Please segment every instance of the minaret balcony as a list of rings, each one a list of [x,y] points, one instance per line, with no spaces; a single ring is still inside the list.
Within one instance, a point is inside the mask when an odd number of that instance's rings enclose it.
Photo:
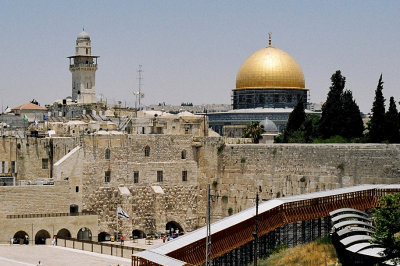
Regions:
[[[78,64],[71,64],[69,67],[70,70],[87,69],[93,70],[97,70],[97,64],[86,64],[80,63]]]

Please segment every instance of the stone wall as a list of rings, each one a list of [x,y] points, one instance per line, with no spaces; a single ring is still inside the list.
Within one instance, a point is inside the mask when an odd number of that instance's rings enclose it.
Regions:
[[[0,215],[32,213],[31,208],[39,206],[35,213],[52,212],[69,212],[69,204],[77,204],[80,210],[94,211],[99,214],[99,232],[113,233],[116,229],[116,207],[119,203],[127,213],[133,216],[133,220],[119,219],[119,226],[127,236],[136,229],[149,233],[164,233],[166,223],[172,221],[179,223],[185,231],[190,231],[205,224],[206,197],[206,186],[211,183],[212,195],[212,219],[216,220],[254,205],[256,192],[261,188],[260,197],[264,201],[273,198],[363,184],[400,183],[400,145],[370,144],[226,144],[223,138],[215,137],[193,137],[189,135],[107,135],[105,136],[86,136],[80,141],[70,138],[53,139],[54,176],[60,185],[47,187],[32,186],[12,188],[6,187],[0,188],[0,200],[6,204],[0,206]],[[41,169],[41,159],[49,153],[49,139],[31,139],[27,140],[13,140],[8,143],[3,140],[2,150],[8,155],[0,154],[5,158],[17,158],[19,175],[29,178],[47,177],[49,173]],[[164,194],[156,193],[151,186],[159,186],[164,190]],[[163,171],[163,182],[157,182],[157,171]],[[135,170],[139,173],[139,179],[136,184],[133,179]],[[182,180],[182,171],[187,171],[187,181]],[[110,181],[105,179],[106,171],[110,171]],[[150,150],[148,157],[145,153],[146,145]],[[186,152],[182,160],[182,151]],[[24,159],[18,159],[22,154]]]
[[[69,213],[71,204],[75,204],[77,203],[70,199],[70,188],[66,182],[61,182],[54,185],[49,185],[15,186],[17,187],[9,186],[0,186],[0,218],[4,218],[8,215],[37,214],[60,213]]]
[[[173,186],[167,185],[162,187],[164,194],[157,193],[149,186],[136,186],[122,187],[128,189],[129,194],[125,194],[121,193],[121,187],[100,187],[94,193],[89,196],[88,202],[85,206],[86,210],[98,213],[99,217],[99,232],[105,232],[112,235],[117,229],[117,205],[121,206],[123,210],[131,216],[130,219],[119,217],[119,230],[126,235],[131,235],[133,230],[137,229],[149,233],[164,233],[166,224],[171,221],[179,223],[185,232],[195,230],[199,225],[204,223],[204,219],[202,213],[205,208],[201,205],[202,199],[196,186],[188,185]]]
[[[22,138],[7,137],[1,139],[0,152],[0,162],[7,162],[9,173],[16,177],[16,181],[25,180],[32,180],[30,181],[51,177],[51,162],[55,163],[58,160],[79,144],[79,140],[75,138],[34,138],[30,137]],[[11,173],[11,163],[15,161],[16,169],[15,173]],[[47,158],[48,162],[48,168],[44,167],[42,160]]]
[[[400,182],[400,145],[374,144],[317,144],[313,145],[299,144],[271,144],[223,145],[217,140],[205,140],[205,144],[203,158],[200,162],[200,169],[207,183],[213,184],[212,189],[217,199],[214,210],[214,216],[225,217],[229,208],[235,213],[253,205],[256,193],[259,187],[263,190],[260,194],[261,199],[266,200],[273,198],[363,184],[391,184]],[[204,183],[200,183],[199,187],[204,187]]]

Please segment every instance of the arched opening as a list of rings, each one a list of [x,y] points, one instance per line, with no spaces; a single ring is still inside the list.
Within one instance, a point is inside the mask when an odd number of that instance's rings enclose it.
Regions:
[[[89,228],[84,227],[82,228],[78,231],[77,238],[79,240],[91,240],[92,238],[92,234]]]
[[[13,243],[16,244],[29,244],[29,238],[28,234],[24,231],[19,231],[15,233],[13,239]]]
[[[64,228],[60,230],[59,230],[57,234],[57,237],[66,238],[71,238],[71,234],[70,231]]]
[[[181,153],[181,159],[186,159],[186,150],[182,150]]]
[[[141,239],[146,237],[146,235],[143,231],[139,230],[133,230],[132,233],[132,238],[135,239]]]
[[[109,241],[110,241],[110,234],[106,233],[107,232],[102,232],[98,234],[98,242]]]
[[[183,230],[179,223],[178,223],[174,221],[171,221],[166,224],[166,233],[173,237],[173,238],[178,236],[182,234],[183,234]]]
[[[51,237],[48,231],[44,230],[41,230],[37,232],[35,236],[35,245],[42,245],[46,244],[46,239],[50,238]]]

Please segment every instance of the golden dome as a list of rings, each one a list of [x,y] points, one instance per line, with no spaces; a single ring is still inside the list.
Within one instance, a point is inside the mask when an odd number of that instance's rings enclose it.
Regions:
[[[283,51],[274,47],[270,46],[259,50],[254,53],[243,63],[238,72],[236,79],[236,90],[247,89],[279,88],[280,89],[305,89],[305,82],[303,73],[300,67],[294,59],[290,55]]]

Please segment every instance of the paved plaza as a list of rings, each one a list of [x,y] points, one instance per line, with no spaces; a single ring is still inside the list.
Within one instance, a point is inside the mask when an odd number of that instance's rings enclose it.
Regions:
[[[39,260],[41,261],[41,265],[46,266],[89,265],[102,265],[106,266],[110,265],[114,266],[118,265],[123,266],[131,265],[131,260],[124,258],[96,253],[61,247],[38,245],[34,246],[22,245],[15,245],[11,246],[7,245],[0,245],[0,266],[21,265],[36,266]]]
[[[77,249],[66,248],[58,246],[40,245],[0,245],[0,266],[23,265],[36,266],[39,260],[41,261],[41,265],[46,266],[58,266],[81,265],[92,265],[117,266],[115,265],[124,266],[131,265],[131,260],[126,258],[96,253],[88,251],[84,251]],[[144,249],[148,249],[163,242],[159,239],[148,241],[144,239],[139,239],[134,242],[130,241],[125,241],[124,245]],[[103,242],[118,245],[121,243],[115,242]]]

